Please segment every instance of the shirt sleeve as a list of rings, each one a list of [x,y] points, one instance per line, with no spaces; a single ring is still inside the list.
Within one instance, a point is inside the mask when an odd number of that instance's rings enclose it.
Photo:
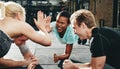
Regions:
[[[92,43],[91,44],[91,48],[90,49],[92,54],[92,58],[93,57],[105,56],[106,54],[106,46],[108,46],[108,43],[105,37],[104,37],[99,34],[100,35],[95,36]]]
[[[74,44],[76,41],[77,43],[78,37],[76,34],[75,35],[73,29],[69,29],[69,30],[66,35],[66,40],[67,44]]]
[[[56,21],[54,21],[50,23],[50,27],[55,27],[56,23]]]

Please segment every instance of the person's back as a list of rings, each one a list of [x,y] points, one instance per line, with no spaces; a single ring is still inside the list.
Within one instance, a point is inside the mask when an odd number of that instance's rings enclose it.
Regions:
[[[120,69],[120,65],[119,61],[120,55],[116,53],[120,52],[119,48],[120,50],[120,33],[112,29],[108,28],[100,28],[99,34],[100,32],[101,36],[102,36],[106,39],[105,43],[103,40],[103,44],[109,44],[105,46],[106,45],[102,45],[104,46],[104,48],[105,51],[104,51],[106,54],[107,59],[106,57],[106,63],[113,66],[114,67],[118,69],[119,67]],[[107,41],[107,42],[106,43],[106,41]]]
[[[94,38],[92,43],[91,44],[92,46],[91,47],[92,57],[95,57],[104,56],[105,54],[106,58],[106,63],[118,69],[119,68],[120,68],[119,60],[120,56],[120,55],[116,54],[119,52],[120,52],[119,48],[120,50],[120,33],[117,33],[119,32],[112,30],[114,29],[106,28],[95,28],[94,30],[93,28],[92,35],[93,33],[92,37]]]
[[[5,19],[1,21],[0,26],[0,30],[5,31],[3,32],[7,33],[7,36],[8,34],[11,38],[15,36],[15,34],[19,33],[18,34],[19,34],[21,29],[22,30],[24,29],[22,28],[21,28],[22,22],[21,22],[17,20],[9,20],[11,19],[7,20],[9,19]],[[12,32],[12,33],[11,34],[11,32]],[[20,35],[18,35],[18,36],[19,36]]]

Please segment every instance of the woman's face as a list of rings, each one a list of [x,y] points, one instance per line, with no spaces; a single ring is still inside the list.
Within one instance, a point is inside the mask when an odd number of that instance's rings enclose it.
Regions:
[[[56,23],[56,27],[58,32],[60,33],[64,32],[69,24],[68,22],[68,18],[64,17],[65,16],[61,16],[57,18]]]

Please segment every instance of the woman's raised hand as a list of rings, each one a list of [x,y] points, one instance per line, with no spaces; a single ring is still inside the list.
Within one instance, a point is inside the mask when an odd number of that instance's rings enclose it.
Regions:
[[[37,28],[42,30],[44,28],[45,30],[46,23],[46,19],[45,18],[47,17],[45,17],[43,12],[42,11],[38,11],[37,16],[37,21],[34,17],[34,21],[37,27]]]
[[[52,17],[48,16],[46,18],[46,28],[47,32],[50,32],[51,30],[50,24],[51,20],[51,18]]]

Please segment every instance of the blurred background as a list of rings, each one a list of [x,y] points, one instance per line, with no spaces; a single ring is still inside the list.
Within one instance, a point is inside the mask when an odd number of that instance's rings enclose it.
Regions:
[[[101,27],[107,26],[113,28],[117,30],[120,30],[120,0],[0,0],[3,1],[14,1],[21,4],[24,8],[25,7],[27,15],[26,13],[26,21],[36,30],[38,30],[34,24],[33,18],[36,18],[36,14],[38,10],[42,10],[45,14],[50,15],[52,17],[52,21],[55,21],[57,13],[63,10],[65,10],[69,12],[71,14],[75,11],[81,9],[87,9],[91,11],[93,11],[91,12],[95,15],[96,21],[98,26]]]
[[[1,1],[6,1],[4,2],[10,1],[14,1],[21,4],[25,9],[26,11],[26,21],[36,30],[38,30],[34,23],[33,18],[36,18],[36,15],[37,11],[41,10],[42,11],[47,15],[50,15],[52,17],[52,21],[55,21],[57,15],[60,11],[65,10],[69,12],[71,14],[75,11],[81,9],[86,9],[90,10],[94,14],[98,27],[110,27],[116,30],[120,31],[120,0],[0,0]],[[44,69],[59,69],[57,65],[59,63],[54,63],[53,60],[53,53],[62,54],[64,52],[65,46],[66,45],[61,44],[58,40],[53,33],[50,33],[50,34],[52,41],[52,46],[48,47],[40,46],[40,45],[33,42],[29,40],[27,43],[31,51],[34,55],[38,57],[39,61],[39,62]],[[70,57],[71,60],[82,62],[89,62],[91,54],[89,50],[90,47],[88,46],[83,45],[79,45],[77,42],[74,46],[72,53]],[[11,47],[10,51],[8,53],[5,57],[6,58],[17,60],[19,60],[23,59],[22,54],[20,52],[19,48],[16,47],[14,43]],[[0,4],[0,8],[2,7]],[[0,13],[0,17],[2,16]],[[111,68],[107,68],[105,69],[109,69]],[[1,8],[0,11],[1,13]],[[76,56],[77,55],[79,56]]]

